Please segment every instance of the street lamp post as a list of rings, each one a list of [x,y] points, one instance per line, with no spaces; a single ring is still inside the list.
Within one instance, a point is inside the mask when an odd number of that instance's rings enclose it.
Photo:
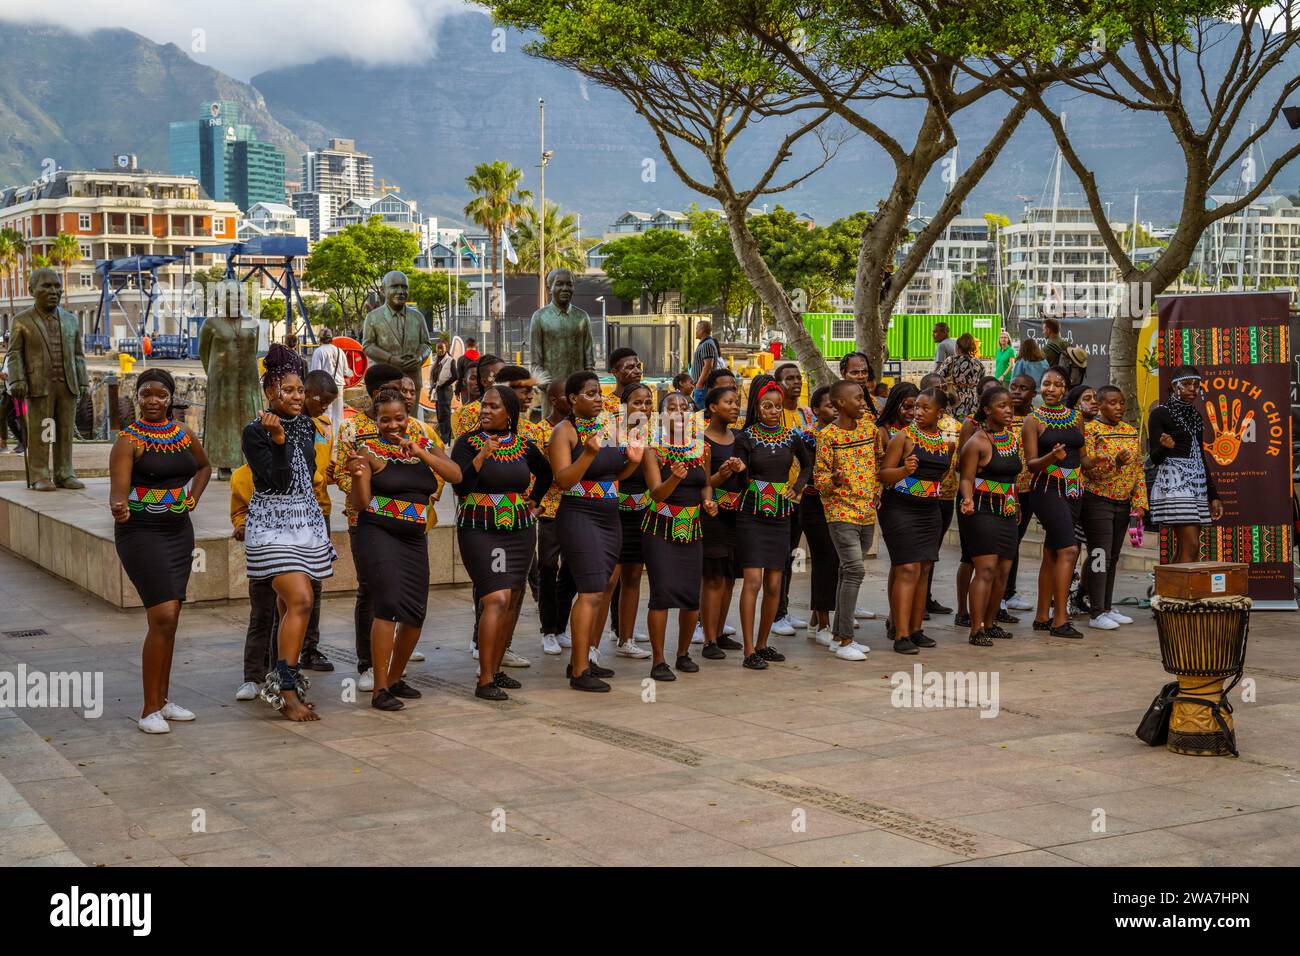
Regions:
[[[538,223],[538,308],[544,307],[547,302],[545,243],[545,170],[554,152],[545,150],[544,123],[544,99],[539,98],[540,168],[539,204],[537,217]]]
[[[599,340],[600,346],[599,350],[598,361],[603,361],[606,353],[607,324],[606,319],[606,301],[603,295],[596,298],[596,301],[601,304],[601,327]]]

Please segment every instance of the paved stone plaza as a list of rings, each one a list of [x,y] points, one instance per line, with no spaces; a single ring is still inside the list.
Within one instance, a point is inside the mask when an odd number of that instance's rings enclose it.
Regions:
[[[0,709],[0,862],[105,865],[331,864],[1052,865],[1188,864],[1271,865],[1300,862],[1300,664],[1294,614],[1255,614],[1246,662],[1258,700],[1236,707],[1241,759],[1183,757],[1145,746],[1131,732],[1165,677],[1148,611],[1133,612],[1138,624],[1078,641],[1045,639],[1021,624],[1014,641],[975,649],[945,620],[927,625],[940,646],[913,659],[889,652],[880,619],[862,623],[871,658],[860,664],[836,661],[804,636],[772,639],[789,660],[764,672],[745,671],[735,653],[642,697],[647,663],[617,658],[607,643],[604,661],[619,673],[608,696],[573,693],[562,676],[566,658],[541,655],[534,611],[526,607],[515,645],[534,665],[511,673],[525,683],[506,705],[475,700],[468,592],[459,588],[432,592],[423,664],[412,665],[412,680],[426,695],[393,715],[340,699],[352,656],[351,600],[329,597],[322,618],[322,643],[339,669],[312,676],[321,722],[291,725],[260,702],[236,703],[247,604],[188,607],[183,616],[170,696],[197,712],[198,720],[159,738],[137,731],[142,611],[120,611],[0,551],[1,631],[45,630],[31,637],[0,635],[0,670],[103,671],[106,702],[98,720],[69,709]],[[996,718],[982,718],[978,709],[899,709],[891,704],[890,676],[919,662],[928,670],[996,670],[1000,700]],[[886,561],[872,562],[862,603],[881,610]],[[949,600],[955,552],[946,549],[938,596]],[[1116,590],[1123,595],[1145,591],[1144,578],[1130,574]],[[792,587],[801,614],[808,582],[801,574]]]

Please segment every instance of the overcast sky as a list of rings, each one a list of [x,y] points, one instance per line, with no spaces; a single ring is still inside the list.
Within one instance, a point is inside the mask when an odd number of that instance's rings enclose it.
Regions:
[[[447,16],[474,13],[462,0],[114,0],[0,0],[0,20],[30,24],[52,24],[82,32],[115,27],[129,29],[159,43],[172,42],[198,61],[245,81],[258,73],[272,68],[311,62],[328,56],[343,56],[368,64],[414,62],[429,55],[436,47],[436,25]]]

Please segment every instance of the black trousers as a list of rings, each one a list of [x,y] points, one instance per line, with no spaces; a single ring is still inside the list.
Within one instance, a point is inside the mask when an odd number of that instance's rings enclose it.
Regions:
[[[940,534],[940,550],[942,547],[943,539],[951,525],[955,512],[955,499],[941,499],[939,503],[942,524]],[[927,579],[927,600],[932,600],[932,583],[935,565],[939,562],[936,562],[930,566]]]
[[[797,507],[792,510],[790,517],[790,552],[787,556],[783,571],[781,593],[775,619],[780,620],[787,615],[789,607],[789,591],[793,567],[794,551],[798,547],[803,531],[801,521],[801,508]]]
[[[25,447],[24,422],[17,410],[17,403],[6,391],[0,398],[0,438],[6,438],[8,432],[12,432],[19,447]]]
[[[1117,501],[1086,492],[1082,498],[1081,521],[1086,536],[1087,554],[1085,567],[1088,571],[1086,583],[1091,615],[1095,616],[1111,608],[1115,580],[1120,553],[1128,530],[1130,506],[1128,501]],[[1100,556],[1104,556],[1105,566],[1104,573],[1093,565]]]
[[[435,400],[438,432],[444,444],[450,449],[453,438],[452,434],[451,385],[446,385],[435,389]]]
[[[839,573],[839,558],[826,521],[823,503],[819,495],[805,494],[800,504],[800,523],[807,542],[811,566],[811,590],[810,608],[814,611],[831,612],[835,610]]]
[[[567,567],[561,559],[558,535],[554,519],[540,519],[538,523],[538,605],[541,634],[561,634],[567,629],[572,603],[576,595],[576,585]]]
[[[362,673],[372,667],[370,636],[374,615],[369,592],[358,571],[357,577],[356,600],[354,612],[355,646],[358,673]],[[355,567],[359,569],[357,528],[349,527],[349,545]]]
[[[1025,500],[1026,496],[1021,495],[1019,499],[1020,507],[1020,515],[1018,529],[1018,542],[1022,542],[1027,530],[1033,513],[1032,508]],[[1012,563],[1003,596],[1008,600],[1018,592],[1016,586],[1019,561],[1019,548]]]
[[[270,579],[249,580],[250,617],[245,642],[243,672],[245,681],[261,683],[274,667],[277,657],[275,639],[278,625],[277,598]],[[303,646],[303,654],[318,647],[322,583],[319,579],[313,579],[313,608]]]

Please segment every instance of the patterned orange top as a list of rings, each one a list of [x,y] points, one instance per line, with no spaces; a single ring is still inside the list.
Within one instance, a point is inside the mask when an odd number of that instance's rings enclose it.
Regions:
[[[863,525],[875,524],[879,492],[875,451],[876,429],[874,418],[864,415],[853,431],[846,431],[833,422],[817,434],[813,482],[823,502],[826,520]],[[843,472],[846,482],[840,486],[834,485],[833,474],[837,469]]]
[[[1022,468],[1016,480],[1016,486],[1018,494],[1023,494],[1029,491],[1032,479],[1032,473],[1027,466],[1023,441],[1019,445]],[[1013,415],[1010,422],[1009,429],[1019,436],[1023,428],[1025,416]]]
[[[1084,457],[1097,459],[1094,469],[1096,478],[1084,472],[1084,489],[1096,495],[1115,501],[1129,501],[1133,508],[1148,509],[1148,501],[1138,431],[1131,425],[1124,422],[1109,426],[1099,418],[1085,424],[1084,431],[1085,438]],[[1115,468],[1115,458],[1123,449],[1128,451],[1128,460],[1119,468]]]
[[[519,431],[525,438],[531,439],[544,454],[548,453],[549,442],[555,427],[544,417],[540,422],[520,422]],[[560,499],[561,490],[557,484],[553,483],[542,498],[541,504],[543,511],[541,517],[548,519],[556,517]],[[532,478],[530,478],[528,493],[532,491]]]
[[[457,438],[468,432],[477,431],[479,427],[480,402],[477,400],[464,404],[458,409],[453,417],[452,426],[453,438]]]
[[[946,412],[939,420],[938,427],[945,441],[953,449],[950,467],[948,471],[941,480],[939,498],[946,500],[954,500],[959,488],[960,477],[957,454],[957,444],[962,423]]]

